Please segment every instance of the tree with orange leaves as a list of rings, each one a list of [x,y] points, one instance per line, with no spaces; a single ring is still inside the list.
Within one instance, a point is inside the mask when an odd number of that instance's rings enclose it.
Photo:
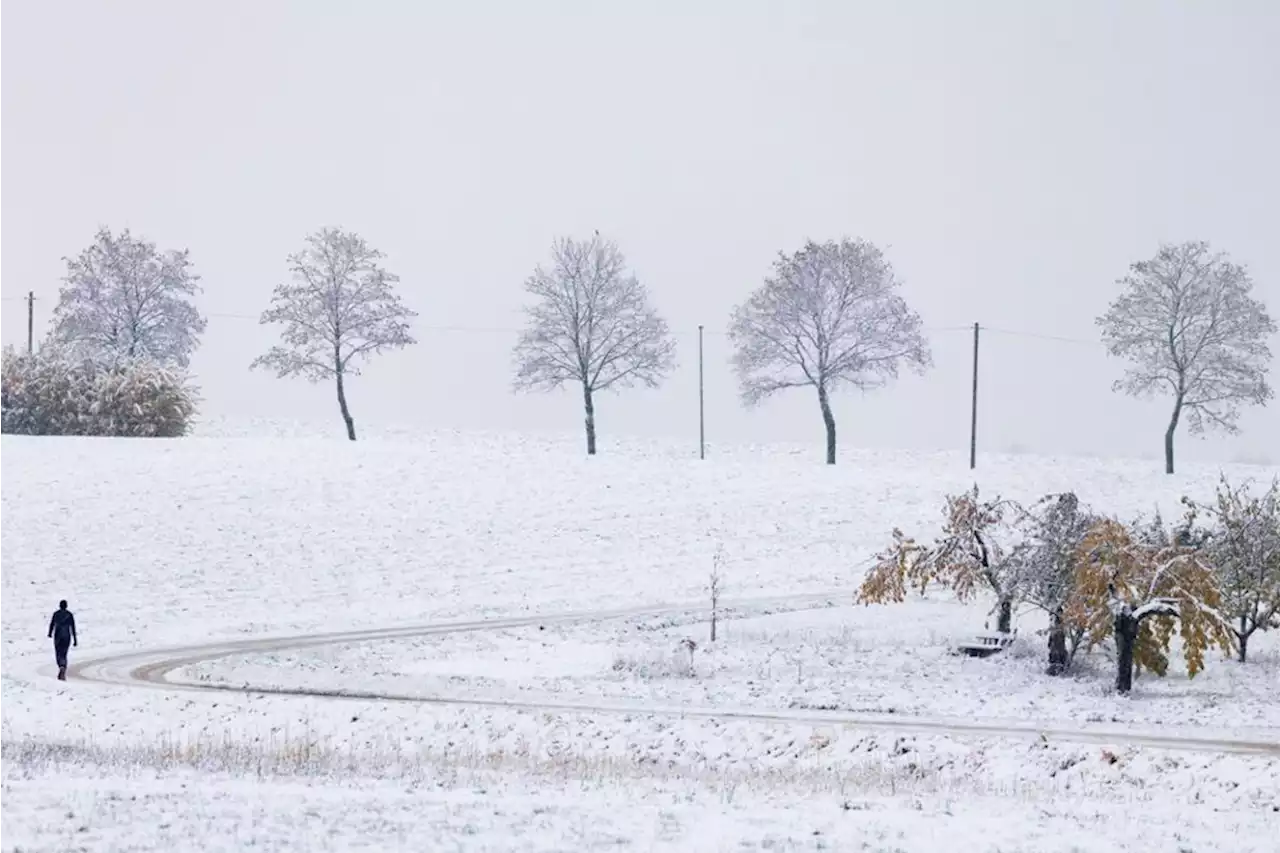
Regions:
[[[971,600],[984,588],[994,594],[997,601],[997,630],[1007,634],[1012,628],[1014,584],[1004,560],[1007,550],[1004,541],[1009,531],[1005,518],[1015,504],[998,498],[982,501],[976,484],[971,491],[947,497],[945,511],[946,519],[942,532],[931,546],[922,545],[896,528],[892,531],[893,545],[876,557],[876,563],[866,576],[857,594],[857,601],[865,604],[903,602],[909,589],[923,594],[930,584],[950,588],[961,601]]]
[[[1113,637],[1117,648],[1117,692],[1130,692],[1135,668],[1146,668],[1162,676],[1167,671],[1171,638],[1177,625],[1190,678],[1203,670],[1205,653],[1212,645],[1230,653],[1233,635],[1221,612],[1222,598],[1215,574],[1185,529],[1169,533],[1158,516],[1149,524],[1126,525],[1111,518],[1097,522],[1081,543],[1073,594],[1068,605],[1066,619],[1085,628],[1087,646],[1094,647]]]

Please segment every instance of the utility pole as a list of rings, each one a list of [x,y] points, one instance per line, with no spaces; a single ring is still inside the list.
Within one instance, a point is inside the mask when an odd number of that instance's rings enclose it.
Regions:
[[[979,346],[979,325],[976,321],[973,326],[973,361],[972,384],[971,417],[970,460],[970,470],[976,469],[976,454],[978,383]]]
[[[34,325],[34,291],[29,291],[27,299],[28,307],[28,327],[27,342],[29,355],[33,353]]]
[[[698,373],[699,395],[699,433],[700,459],[705,459],[705,435],[704,392],[703,349],[703,324],[698,325]]]

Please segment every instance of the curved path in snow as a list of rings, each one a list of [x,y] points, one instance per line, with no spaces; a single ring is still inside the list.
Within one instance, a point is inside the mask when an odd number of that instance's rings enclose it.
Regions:
[[[1175,750],[1280,756],[1280,731],[1272,738],[1251,740],[1204,737],[1103,726],[1080,728],[1025,722],[797,709],[766,709],[661,705],[638,702],[528,700],[394,694],[299,687],[262,687],[169,679],[172,672],[188,666],[231,656],[300,649],[328,645],[608,619],[684,614],[702,609],[702,605],[663,605],[438,623],[426,625],[239,640],[127,653],[83,661],[69,667],[69,677],[99,683],[171,690],[326,698],[339,701],[396,702],[443,706],[497,707],[521,710],[608,714],[643,714],[702,719],[798,723],[906,733],[975,737],[1038,739],[1082,744],[1142,746]],[[782,608],[793,610],[830,606],[836,595],[818,594],[727,601],[725,608]]]

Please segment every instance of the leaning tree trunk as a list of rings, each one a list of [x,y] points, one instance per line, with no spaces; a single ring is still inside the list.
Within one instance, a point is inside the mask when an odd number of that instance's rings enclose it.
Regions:
[[[341,413],[346,429],[349,440],[356,441],[356,434],[354,425],[354,421],[349,409],[345,393],[343,372],[340,367],[335,373],[336,379],[336,391]]]
[[[992,570],[990,559],[990,552],[980,532],[974,530],[973,536],[979,548],[980,559],[984,574],[989,584],[997,596],[997,632],[1008,634],[1012,632],[1013,598],[1002,586],[998,578]]]
[[[1175,406],[1165,434],[1164,444],[1166,468],[1166,474],[1174,474],[1174,437],[1178,426],[1183,405],[1183,399],[1180,395],[1175,398]]]
[[[593,393],[589,384],[583,382],[583,390],[587,451],[588,455],[596,455],[596,433],[594,412]]]
[[[836,463],[836,423],[829,402],[828,394],[824,385],[818,384],[818,395],[826,432],[826,463],[832,465]]]
[[[1069,662],[1065,627],[1061,607],[1052,613],[1050,619],[1050,629],[1048,639],[1048,665],[1047,674],[1054,676],[1064,675],[1067,670]]]
[[[1012,632],[1012,626],[1013,604],[1012,599],[1007,597],[1001,597],[998,601],[998,611],[997,632],[1007,634]]]

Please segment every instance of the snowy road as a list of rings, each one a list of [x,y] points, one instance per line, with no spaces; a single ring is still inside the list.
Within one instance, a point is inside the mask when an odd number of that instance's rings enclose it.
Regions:
[[[171,690],[318,697],[342,701],[415,703],[442,706],[500,707],[518,710],[666,716],[679,718],[801,723],[855,729],[968,737],[1039,739],[1077,744],[1128,745],[1201,752],[1270,755],[1280,757],[1280,738],[1248,740],[1158,734],[1131,728],[1105,727],[1071,728],[1012,721],[854,713],[833,710],[702,707],[623,702],[491,699],[442,695],[426,696],[297,687],[267,687],[178,680],[169,678],[174,671],[198,663],[232,656],[293,650],[345,643],[370,642],[463,632],[475,632],[538,625],[688,613],[700,609],[700,605],[663,605],[547,614],[378,629],[252,639],[175,647],[92,659],[71,666],[70,676],[83,681]],[[801,609],[828,606],[836,594],[808,595],[741,600],[727,603],[725,607]]]

